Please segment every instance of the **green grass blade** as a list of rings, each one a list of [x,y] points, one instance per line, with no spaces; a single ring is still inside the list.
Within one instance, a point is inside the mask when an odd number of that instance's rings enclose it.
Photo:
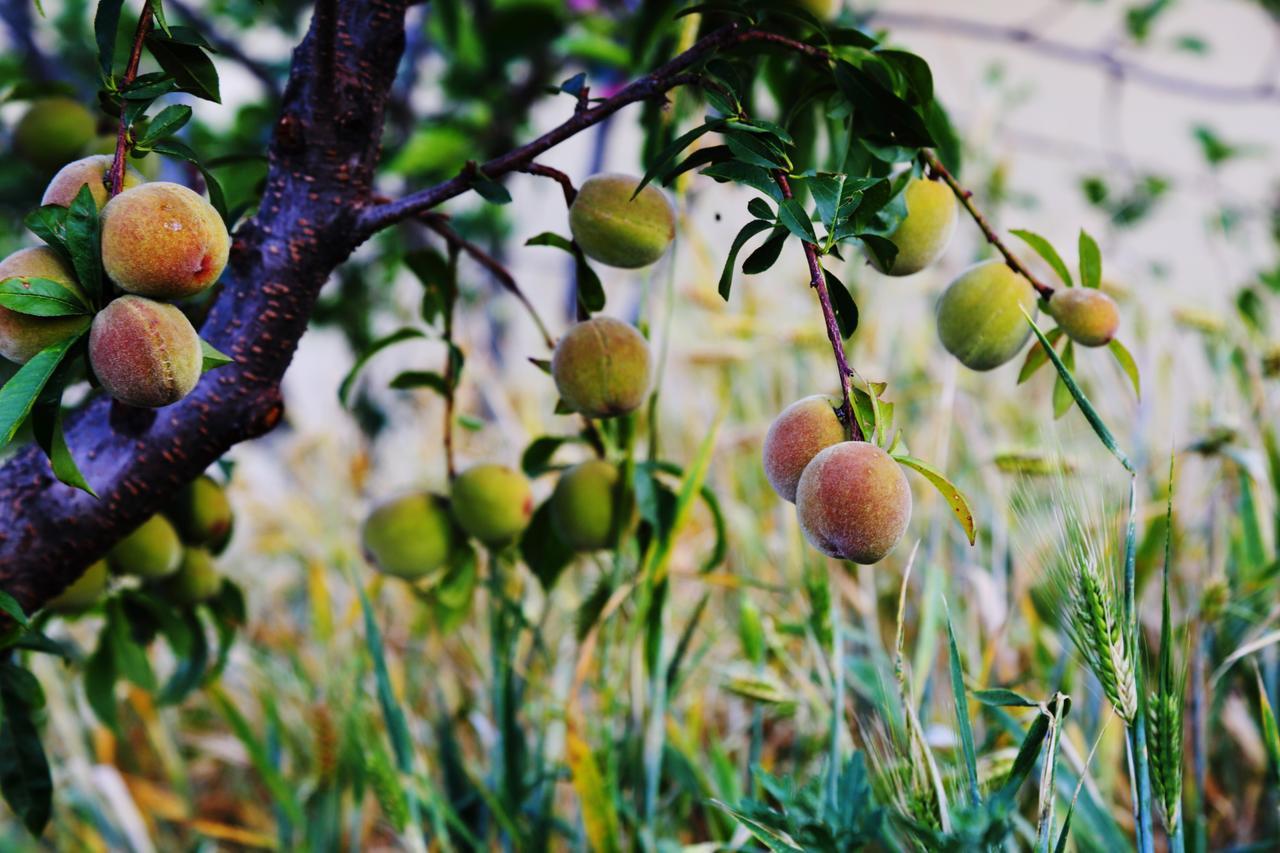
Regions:
[[[973,805],[978,806],[981,802],[978,779],[976,752],[970,720],[962,668],[949,609],[944,598],[944,603],[950,662],[951,685],[968,782],[970,798]]]

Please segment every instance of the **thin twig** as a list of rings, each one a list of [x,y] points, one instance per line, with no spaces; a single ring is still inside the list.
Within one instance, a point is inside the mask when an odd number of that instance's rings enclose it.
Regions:
[[[121,118],[118,130],[114,159],[109,173],[108,188],[109,199],[116,196],[123,188],[127,156],[131,147],[130,136],[130,124],[126,121],[123,102],[121,108]],[[135,33],[130,56],[124,73],[119,83],[119,89],[123,90],[136,79],[146,36],[150,30],[152,22],[152,6],[147,2],[141,11]]]
[[[567,206],[572,205],[577,195],[577,191],[568,175],[560,170],[538,163],[531,163],[518,169],[518,171],[549,178],[558,182],[561,186]]]
[[[853,372],[848,365],[838,324],[836,320],[825,277],[819,261],[816,246],[806,241],[801,241],[810,274],[810,285],[816,291],[822,311],[828,336],[834,355],[840,378],[842,397],[841,416],[849,426],[852,439],[859,442],[864,438],[857,420],[853,415],[851,399],[851,379]],[[782,170],[775,170],[774,177],[785,199],[792,199],[793,195],[788,179]]]
[[[447,478],[451,484],[456,476],[456,469],[454,453],[453,428],[457,376],[455,366],[453,337],[454,315],[457,298],[457,264],[460,247],[450,242],[448,251],[449,259],[449,271],[452,281],[444,318],[444,340],[446,348],[443,376],[445,388],[443,435]]]
[[[1011,251],[972,200],[972,192],[964,188],[951,174],[933,152],[926,149],[921,155],[931,172],[943,180],[952,191],[982,232],[987,241],[1002,255],[1009,267],[1027,279],[1040,296],[1046,299],[1052,296],[1054,289],[1036,277]]]

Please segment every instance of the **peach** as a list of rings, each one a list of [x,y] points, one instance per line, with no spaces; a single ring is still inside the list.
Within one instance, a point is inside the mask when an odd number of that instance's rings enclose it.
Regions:
[[[457,529],[449,508],[449,501],[443,496],[420,491],[380,504],[366,519],[362,528],[362,546],[367,559],[379,572],[412,581],[425,577],[445,567],[451,554],[464,537]]]
[[[660,259],[675,236],[675,211],[670,201],[662,191],[650,183],[633,198],[639,179],[623,175],[603,174],[590,177],[581,186],[569,212],[570,228],[576,242],[587,256],[606,265],[630,269],[648,266]]]
[[[557,535],[567,544],[579,551],[594,551],[616,545],[625,522],[619,494],[619,469],[605,460],[594,459],[575,465],[562,473],[552,494],[550,505],[551,520]]]
[[[0,307],[0,355],[16,363],[25,363],[42,350],[84,330],[86,316],[40,317],[23,314]],[[12,278],[44,278],[64,284],[88,302],[71,269],[56,252],[49,248],[44,246],[21,249],[0,261],[0,280]]]
[[[108,561],[113,572],[152,580],[168,576],[178,570],[183,554],[182,544],[172,524],[162,515],[157,514],[146,521],[133,532],[115,545],[108,554]]]
[[[794,503],[798,484],[804,469],[819,452],[829,446],[847,440],[846,428],[837,413],[841,405],[840,399],[823,395],[813,395],[794,402],[780,413],[771,425],[764,439],[762,452],[765,475],[772,487],[784,500]]]
[[[94,138],[96,121],[93,113],[76,100],[65,96],[52,96],[34,99],[13,130],[13,143],[17,154],[42,171],[50,172],[75,157]]]
[[[177,572],[157,584],[157,590],[171,603],[181,606],[190,606],[213,599],[221,589],[222,581],[212,555],[206,549],[191,547],[185,549]]]
[[[93,319],[89,342],[89,357],[94,372],[102,386],[112,397],[131,406],[157,408],[175,403],[193,390],[202,374],[203,356],[199,337],[186,316],[177,307],[136,296],[123,296],[112,301]]]
[[[899,251],[891,267],[884,270],[872,255],[870,260],[881,272],[893,276],[904,276],[916,273],[933,263],[943,254],[954,230],[957,217],[955,199],[949,187],[940,181],[913,179],[907,184],[904,193],[908,213],[889,237]]]
[[[1048,302],[1048,312],[1067,336],[1080,345],[1090,347],[1105,346],[1114,338],[1119,326],[1120,319],[1117,305],[1110,296],[1098,289],[1079,287],[1069,287],[1056,290]]]
[[[912,497],[905,475],[896,461],[883,450],[868,442],[849,441],[833,445],[819,452],[804,470],[797,489],[796,506],[801,529],[807,539],[816,549],[829,556],[869,565],[880,561],[894,548],[904,534],[911,515]]]
[[[482,543],[492,547],[503,547],[515,541],[528,525],[533,513],[533,498],[529,480],[520,472],[500,464],[478,464],[461,473],[452,484],[451,501],[454,517],[464,531]]]
[[[1000,260],[991,260],[971,267],[952,282],[938,301],[936,312],[938,334],[945,348],[970,369],[981,371],[993,369],[1016,357],[1032,333],[1024,313],[1034,318],[1037,311],[1037,295],[1029,281]]]
[[[575,324],[557,344],[552,360],[552,374],[562,399],[573,410],[589,417],[600,418],[613,417],[631,412],[641,405],[648,391],[650,375],[649,345],[637,329],[622,321],[602,316]]]
[[[114,156],[105,154],[84,157],[67,164],[56,173],[46,189],[41,201],[41,205],[55,205],[69,207],[83,186],[88,186],[99,210],[108,202],[108,191],[105,180],[114,161]],[[145,178],[131,166],[126,166],[123,183],[126,190],[145,183]]]
[[[53,612],[68,615],[78,614],[92,607],[101,597],[108,585],[108,569],[106,560],[100,560],[90,566],[80,577],[57,596],[46,603],[44,608]]]
[[[213,207],[200,195],[181,185],[167,182],[150,182],[124,191],[108,202],[102,212],[101,248],[104,270],[124,290],[137,295],[160,299],[179,299],[197,294],[216,282],[228,262],[230,238],[225,225]]]
[[[220,553],[229,541],[233,530],[234,520],[233,510],[224,488],[209,476],[203,475],[192,482],[180,493],[168,514],[184,544],[207,547],[215,554]]]

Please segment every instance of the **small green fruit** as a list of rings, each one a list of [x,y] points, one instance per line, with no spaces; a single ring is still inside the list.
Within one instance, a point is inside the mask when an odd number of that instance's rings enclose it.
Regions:
[[[870,443],[850,441],[834,445],[820,452],[804,470],[797,489],[796,506],[801,529],[807,539],[816,549],[829,556],[869,565],[880,561],[893,549],[904,534],[911,516],[912,500],[909,485],[898,463],[883,450]]]
[[[550,509],[552,524],[558,536],[577,551],[592,551],[615,546],[626,522],[619,498],[619,472],[616,466],[603,460],[595,459],[575,465],[562,473],[551,496]]]
[[[1120,319],[1117,305],[1111,297],[1098,289],[1079,287],[1068,287],[1055,290],[1048,303],[1048,312],[1067,336],[1080,345],[1090,347],[1099,347],[1108,344],[1114,337],[1118,329]]]
[[[606,174],[591,177],[582,184],[569,212],[570,229],[578,245],[587,256],[606,265],[628,269],[644,267],[658,261],[675,236],[675,211],[667,197],[651,183],[632,199],[640,180],[629,176]]]
[[[108,200],[108,192],[105,180],[114,162],[114,155],[93,155],[76,160],[62,167],[51,180],[41,200],[41,205],[55,205],[69,207],[83,186],[88,186],[98,209],[101,210]],[[144,183],[145,179],[133,166],[126,166],[123,183],[126,190]]]
[[[641,405],[648,391],[650,374],[649,344],[633,326],[609,317],[596,317],[573,325],[557,344],[552,360],[552,374],[561,398],[573,410],[592,418],[616,417],[635,410]]]
[[[1017,356],[1032,332],[1023,312],[1034,319],[1037,312],[1037,296],[1029,282],[1001,261],[993,260],[974,265],[950,284],[937,303],[937,329],[943,346],[967,367],[979,371],[992,370]]]
[[[416,581],[445,567],[452,552],[464,537],[457,529],[450,511],[448,500],[442,496],[424,492],[407,495],[379,505],[365,520],[362,531],[362,546],[367,559],[379,572],[412,581]]]
[[[148,580],[155,580],[169,575],[177,571],[183,556],[182,544],[173,526],[163,515],[157,514],[145,522],[132,533],[114,546],[107,556],[113,573],[124,575],[131,575]]]
[[[24,364],[42,350],[84,329],[86,316],[40,317],[22,314],[0,306],[0,355],[14,363]],[[41,278],[57,281],[87,300],[72,271],[52,249],[42,246],[22,249],[0,261],[0,281],[11,278]]]
[[[529,481],[523,474],[508,467],[496,464],[480,464],[467,469],[455,479],[452,486],[451,503],[454,517],[465,532],[487,546],[501,547],[512,543],[527,527],[533,513],[533,499]]]
[[[763,467],[768,481],[780,497],[789,502],[795,502],[798,483],[805,468],[820,451],[830,446],[847,440],[846,428],[836,413],[842,404],[839,399],[823,395],[813,395],[794,402],[780,413],[770,426],[763,443]]]
[[[42,171],[51,171],[79,155],[80,151],[94,138],[96,121],[94,115],[76,100],[63,96],[52,96],[34,100],[15,127],[13,135],[14,147],[18,155]]]
[[[217,570],[213,556],[204,548],[186,548],[177,572],[157,584],[157,589],[171,603],[182,606],[190,606],[213,599],[221,589],[222,579]]]
[[[66,615],[78,614],[92,607],[99,599],[108,586],[108,565],[104,559],[93,564],[73,583],[58,596],[46,603],[45,608],[53,612]]]
[[[101,244],[103,269],[126,292],[157,299],[180,299],[200,293],[217,281],[228,261],[230,240],[226,226],[212,205],[194,191],[175,183],[151,181],[118,194],[102,209]]]
[[[956,202],[950,188],[942,182],[925,179],[912,179],[904,190],[908,213],[889,238],[899,250],[890,269],[883,269],[873,255],[870,260],[880,271],[893,276],[905,276],[918,272],[936,261],[944,252],[953,233],[956,221]]]
[[[208,547],[215,555],[224,549],[232,534],[234,523],[234,513],[224,488],[209,476],[203,475],[192,482],[180,493],[168,514],[184,544]]]
[[[112,397],[128,405],[147,408],[159,408],[179,401],[195,388],[203,370],[203,353],[198,335],[188,319],[177,307],[141,297],[126,295],[113,300],[93,320],[89,340],[89,356],[94,372],[102,386]]]

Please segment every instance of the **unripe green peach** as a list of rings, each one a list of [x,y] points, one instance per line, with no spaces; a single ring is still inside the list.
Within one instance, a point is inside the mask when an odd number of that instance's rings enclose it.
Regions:
[[[113,572],[153,580],[165,577],[177,571],[183,556],[182,544],[173,526],[163,515],[157,514],[144,523],[128,536],[116,544],[108,554],[108,561]]]
[[[102,211],[101,244],[104,270],[123,289],[134,294],[160,299],[179,299],[199,293],[214,283],[225,268],[229,256],[230,238],[225,225],[212,205],[195,192],[178,184],[166,182],[143,183],[119,194]]]
[[[838,7],[837,0],[793,0],[794,4],[800,7],[821,20],[826,20],[832,17],[835,11]]]
[[[45,608],[53,612],[64,614],[75,614],[83,612],[95,604],[107,587],[108,579],[108,566],[104,559],[93,564],[74,582],[55,598],[46,603]]]
[[[183,543],[206,547],[216,554],[221,552],[229,540],[234,526],[234,513],[224,488],[217,481],[206,475],[202,475],[189,484],[178,496],[168,513]]]
[[[905,276],[918,272],[938,259],[945,250],[954,230],[956,219],[956,202],[950,188],[942,182],[925,179],[913,179],[907,185],[904,191],[908,214],[889,237],[898,250],[892,266],[885,270],[872,255],[871,261],[880,271],[893,276]]]
[[[569,212],[570,229],[578,245],[587,256],[606,265],[630,269],[644,267],[658,261],[675,236],[675,211],[665,194],[651,183],[632,199],[640,180],[626,175],[604,174],[591,177],[582,184]]]
[[[1098,289],[1079,287],[1069,287],[1056,290],[1048,302],[1048,312],[1067,336],[1080,345],[1091,347],[1104,346],[1113,339],[1118,329],[1120,319],[1117,306],[1112,298]]]
[[[115,133],[97,135],[81,152],[84,156],[94,155],[114,155],[117,145],[117,137]],[[157,155],[153,155],[140,158],[130,158],[129,167],[135,169],[148,181],[153,181],[157,179],[160,171],[161,157]]]
[[[210,600],[217,595],[222,585],[222,579],[218,572],[214,559],[208,550],[202,548],[190,547],[185,549],[177,572],[157,584],[158,591],[171,603],[182,606],[189,606]]]
[[[594,459],[575,465],[562,473],[551,496],[550,509],[552,523],[557,534],[566,544],[579,551],[592,551],[615,546],[626,522],[619,492],[620,473],[616,466],[604,460]]]
[[[14,148],[19,155],[41,170],[51,171],[77,156],[95,134],[95,119],[93,114],[76,100],[63,96],[52,96],[34,100],[15,127],[13,135]]]
[[[0,306],[0,355],[16,363],[25,363],[42,350],[82,330],[85,322],[85,316],[55,317],[41,317],[21,314]],[[0,281],[11,278],[43,278],[59,282],[84,297],[83,291],[77,283],[73,272],[53,249],[44,246],[21,249],[0,261]]]
[[[905,475],[898,463],[883,450],[869,442],[849,441],[830,446],[816,455],[803,472],[797,489],[796,506],[801,529],[809,542],[824,554],[862,564],[872,564],[881,560],[893,549],[904,534],[911,515],[912,497]]]
[[[586,416],[597,418],[613,417],[631,412],[641,405],[648,391],[650,372],[649,344],[636,329],[628,324],[609,317],[596,317],[573,325],[557,344],[552,360],[552,374],[561,397],[570,408]]]
[[[188,319],[177,307],[136,296],[123,296],[112,301],[93,319],[89,342],[89,355],[94,372],[102,386],[112,397],[131,406],[153,408],[167,406],[185,397],[197,384],[202,372],[203,356],[199,337]]]
[[[1033,319],[1037,311],[1036,293],[1027,279],[1015,272],[1002,261],[992,260],[971,267],[952,282],[937,303],[937,329],[943,346],[967,367],[979,371],[991,370],[1015,358],[1032,332],[1023,311]]]
[[[780,413],[770,426],[763,443],[763,467],[768,481],[781,498],[795,503],[798,483],[805,468],[820,451],[830,446],[847,440],[846,428],[837,415],[841,400],[823,395],[813,395],[794,402]]]
[[[367,559],[379,572],[412,581],[417,580],[445,567],[450,555],[463,538],[452,517],[447,499],[439,495],[423,492],[406,495],[380,505],[366,518],[362,530],[362,546]]]
[[[500,464],[480,464],[467,469],[455,479],[452,486],[451,503],[454,517],[464,531],[485,545],[500,547],[512,543],[527,527],[533,513],[533,499],[529,481],[522,473]]]
[[[83,186],[88,186],[99,210],[107,203],[109,196],[105,180],[114,162],[114,156],[105,154],[84,157],[66,164],[52,178],[41,200],[41,205],[55,205],[69,207]],[[126,166],[123,183],[126,190],[145,183],[145,179],[134,167]]]

